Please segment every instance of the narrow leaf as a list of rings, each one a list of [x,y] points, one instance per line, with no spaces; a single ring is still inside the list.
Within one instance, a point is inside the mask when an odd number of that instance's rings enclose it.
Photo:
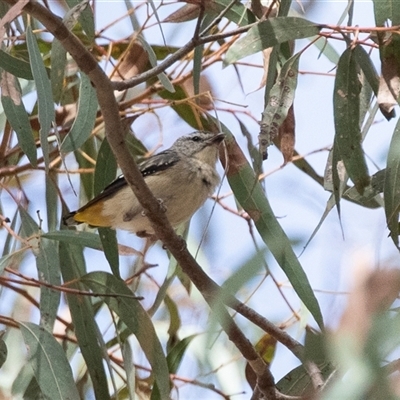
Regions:
[[[135,335],[153,370],[154,377],[160,392],[162,399],[169,398],[169,376],[167,362],[153,325],[149,316],[137,300],[127,297],[133,295],[124,282],[112,275],[104,272],[93,272],[81,277],[80,282],[95,292],[100,293],[117,295],[120,294],[125,296],[121,297],[112,297],[108,296],[103,299],[108,305],[122,320],[131,332]]]
[[[361,130],[359,118],[360,96],[361,85],[358,76],[358,65],[353,55],[353,51],[349,48],[344,52],[340,58],[336,75],[334,93],[335,145],[333,150],[335,159],[335,151],[339,152],[336,156],[338,160],[342,160],[346,169],[347,174],[354,183],[359,192],[362,193],[363,189],[368,185],[370,180],[362,146]]]
[[[22,92],[18,81],[15,76],[5,71],[2,71],[1,78],[1,99],[5,114],[10,124],[16,133],[21,150],[26,154],[32,166],[36,167],[37,163],[37,155],[36,146],[28,115],[22,101]]]
[[[73,19],[77,18],[86,34],[90,42],[92,42],[95,36],[95,29],[94,18],[93,13],[88,0],[67,0],[67,4],[71,9],[69,13]]]
[[[308,395],[313,389],[313,385],[308,372],[306,370],[302,364],[291,371],[281,379],[280,379],[276,385],[276,387],[281,393],[286,395],[297,396]],[[327,378],[333,373],[335,369],[333,365],[329,363],[325,363],[318,366],[323,377]]]
[[[83,357],[85,361],[92,381],[95,398],[99,400],[109,400],[110,398],[107,380],[103,363],[103,353],[104,349],[100,346],[98,338],[98,327],[96,323],[93,307],[89,298],[84,296],[79,296],[75,295],[67,295],[68,302],[76,337]],[[64,243],[60,243],[59,253],[60,257],[60,266],[64,282],[75,281],[85,272],[85,266],[82,248],[76,245],[68,245]],[[84,286],[77,282],[69,286],[76,289],[84,289]]]
[[[97,250],[102,250],[102,247],[99,235],[91,232],[78,231],[74,230],[62,230],[58,231],[51,231],[47,233],[42,234],[42,237],[45,238],[60,241],[71,244],[80,245],[84,247],[88,247]]]
[[[370,57],[367,53],[362,46],[358,45],[353,49],[353,55],[359,66],[362,70],[376,97],[378,95],[379,81],[379,77]]]
[[[54,242],[44,238],[41,238],[39,246],[39,251],[36,257],[36,264],[40,280],[48,284],[55,285],[60,285],[61,281],[60,276],[60,271],[58,251],[58,243],[56,246]],[[53,326],[55,321],[60,300],[60,292],[51,289],[47,287],[42,287],[40,293],[40,325],[47,329],[49,331],[53,331]]]
[[[0,338],[0,368],[2,367],[4,363],[7,359],[8,351],[7,346],[4,340]]]
[[[46,182],[45,188],[46,194],[46,200],[47,220],[48,230],[55,230],[57,227],[59,222],[58,219],[58,212],[57,208],[58,202],[58,192],[56,187],[56,183],[58,174],[54,171],[49,171],[49,174],[45,176]]]
[[[98,195],[100,192],[116,178],[117,170],[117,163],[113,153],[107,139],[105,138],[102,143],[99,150],[96,162],[96,166],[94,176],[94,189],[93,187],[94,196]]]
[[[101,145],[97,158],[94,179],[94,194],[95,196],[100,193],[103,189],[115,179],[117,171],[117,163],[107,140],[108,139],[104,139]],[[116,277],[120,278],[119,265],[118,245],[116,231],[109,228],[98,228],[100,238],[105,255],[113,273]]]
[[[387,21],[390,21],[392,26],[400,25],[400,9],[399,5],[398,0],[373,0],[374,7],[374,11],[376,26],[387,26]]]
[[[129,340],[125,340],[122,344],[122,354],[124,363],[124,367],[127,379],[126,378],[126,382],[129,398],[129,400],[135,400],[135,390],[136,372],[133,355],[132,349]]]
[[[33,76],[30,63],[18,58],[14,57],[5,51],[0,49],[0,67],[6,71],[17,77],[22,78],[28,80],[34,80]]]
[[[395,128],[391,141],[387,158],[387,162],[384,187],[384,198],[386,219],[390,234],[391,237],[396,246],[399,247],[399,221],[400,199],[400,119]]]
[[[273,141],[279,134],[279,129],[288,115],[288,111],[293,104],[297,82],[299,61],[301,53],[298,53],[292,57],[283,65],[278,78],[275,84],[272,88],[270,92],[268,101],[262,115],[262,120],[260,126],[259,142],[260,144],[260,151],[264,158],[267,158],[267,148],[271,145]]]
[[[224,129],[229,134],[229,138],[225,140],[229,159],[228,180],[237,200],[254,221],[255,225],[263,240],[288,278],[294,290],[313,316],[320,327],[323,328],[323,320],[320,308],[307,277],[291,247],[291,243],[277,220],[269,203],[253,171],[249,165],[241,150],[230,133]]]
[[[232,2],[229,0],[214,0],[211,4],[214,9],[219,13],[230,7],[224,15],[224,17],[240,26],[248,25],[256,22],[256,18],[249,8],[239,2],[235,2],[232,6]]]
[[[61,145],[61,152],[66,153],[73,151],[81,147],[89,137],[94,126],[98,104],[95,90],[91,84],[90,79],[83,73],[81,73],[80,95],[79,98],[77,115],[69,133],[64,139]]]
[[[99,236],[101,241],[105,256],[107,260],[114,275],[118,278],[120,278],[119,261],[119,257],[117,236],[116,231],[110,228],[104,227],[98,227]]]
[[[184,355],[191,341],[199,335],[195,334],[187,337],[181,340],[168,352],[167,359],[168,367],[171,374],[177,373],[179,367],[182,361]]]
[[[21,221],[21,235],[26,238],[29,238],[38,234],[40,229],[37,223],[25,209],[21,206],[19,206],[18,210],[20,215]]]
[[[265,263],[265,257],[266,249],[262,249],[261,251],[257,251],[249,260],[242,265],[234,269],[235,272],[221,285],[223,289],[227,290],[231,294],[235,294],[241,288],[249,281],[254,278],[258,274]]]
[[[48,136],[52,126],[53,121],[55,121],[54,105],[53,105],[51,85],[42,58],[36,38],[34,35],[30,26],[28,26],[26,31],[27,39],[27,44],[32,71],[36,86],[38,101],[38,114],[40,126],[40,140],[46,168],[48,170],[49,162],[49,153]]]
[[[224,62],[226,65],[231,64],[246,56],[256,53],[269,47],[292,40],[313,36],[318,34],[321,28],[320,26],[307,20],[296,17],[275,17],[262,22],[253,27],[247,32],[246,36],[240,39],[231,46],[226,55]]]
[[[29,359],[35,374],[36,379],[42,392],[47,398],[69,400],[80,399],[73,377],[71,368],[66,358],[62,347],[48,331],[32,323],[26,322],[19,323],[24,340],[28,348]]]
[[[65,67],[67,62],[66,51],[58,39],[54,39],[52,44],[51,53],[51,75],[50,73],[53,98],[53,102],[59,103],[61,97],[64,84]]]
[[[208,124],[205,118],[201,116],[196,107],[190,104],[189,101],[178,101],[187,99],[187,95],[182,87],[183,86],[174,86],[174,92],[170,92],[166,90],[159,91],[159,95],[163,98],[173,101],[171,107],[178,115],[194,129],[207,129]]]
[[[23,257],[23,253],[26,249],[22,249],[15,252],[11,253],[5,255],[0,258],[0,274],[3,274],[5,268],[8,267],[15,265],[19,265]]]

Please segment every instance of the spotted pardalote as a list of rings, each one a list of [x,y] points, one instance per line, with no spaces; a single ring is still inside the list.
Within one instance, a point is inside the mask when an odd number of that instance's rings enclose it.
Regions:
[[[154,195],[161,203],[172,226],[176,227],[182,223],[188,221],[214,191],[220,180],[216,167],[218,155],[218,148],[224,138],[224,133],[216,134],[202,131],[198,131],[191,134],[181,137],[168,149],[150,157],[139,165],[140,170],[148,186]],[[154,231],[142,207],[122,175],[120,176],[98,195],[78,210],[70,213],[64,217],[64,222],[68,225],[84,223],[97,227],[108,227],[130,231],[142,237],[152,236]]]

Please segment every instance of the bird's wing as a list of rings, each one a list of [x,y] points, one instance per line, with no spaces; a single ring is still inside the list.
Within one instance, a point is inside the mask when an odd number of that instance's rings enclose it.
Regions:
[[[178,161],[178,157],[173,157],[174,153],[168,149],[150,157],[138,165],[143,177],[145,177],[156,174],[174,165]],[[105,189],[86,204],[78,210],[83,211],[99,201],[108,197],[112,196],[127,185],[127,183],[123,175],[120,175],[118,178],[108,185]]]

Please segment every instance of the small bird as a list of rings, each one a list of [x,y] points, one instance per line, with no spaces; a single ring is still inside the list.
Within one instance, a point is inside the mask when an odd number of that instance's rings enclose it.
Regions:
[[[166,212],[166,216],[174,228],[183,223],[188,221],[214,191],[220,180],[216,167],[219,145],[224,139],[225,135],[221,133],[217,134],[202,131],[198,131],[181,137],[168,149],[150,157],[140,164],[139,168],[149,188],[162,205]],[[123,176],[120,176],[98,195],[78,210],[70,213],[64,217],[64,224],[69,225],[85,223],[95,227],[108,227],[130,231],[141,237],[154,237],[154,231],[142,207]]]

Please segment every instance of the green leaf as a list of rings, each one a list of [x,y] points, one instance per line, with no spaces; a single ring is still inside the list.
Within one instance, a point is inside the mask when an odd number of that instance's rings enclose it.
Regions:
[[[35,220],[31,217],[29,213],[21,206],[18,208],[21,219],[21,235],[25,238],[29,238],[38,234],[39,232],[39,227]]]
[[[80,182],[81,186],[79,195],[81,204],[88,202],[89,200],[93,198],[93,188],[94,174],[80,174]],[[90,137],[81,147],[81,151],[93,159],[97,159],[98,150],[97,141],[94,137]],[[74,154],[80,168],[92,168],[94,167],[92,162],[82,155],[80,151],[75,151]]]
[[[58,244],[56,245],[51,241],[42,237],[40,241],[38,254],[36,257],[36,264],[40,280],[51,285],[60,285],[61,281],[58,251]],[[43,286],[40,292],[40,325],[44,327],[49,331],[53,331],[53,326],[55,321],[60,300],[60,292]]]
[[[94,395],[97,400],[109,400],[110,398],[107,380],[103,363],[103,353],[104,349],[100,346],[99,336],[99,330],[95,320],[95,314],[90,299],[86,296],[81,296],[74,294],[67,294],[67,298],[76,337],[83,357],[86,363],[93,385]],[[77,289],[84,290],[84,286],[77,281],[85,272],[85,265],[81,246],[60,243],[59,253],[60,257],[60,266],[64,282],[75,281],[74,284],[70,284],[69,287]]]
[[[137,38],[141,44],[148,54],[150,63],[154,68],[157,64],[157,58],[155,53],[150,45],[144,39],[142,35],[138,35]],[[175,91],[174,86],[169,79],[167,75],[163,72],[162,72],[157,75],[157,76],[164,88],[168,91],[172,93]]]
[[[396,125],[391,141],[387,158],[387,162],[384,189],[384,196],[385,210],[387,225],[389,229],[391,238],[397,247],[399,247],[399,221],[400,199],[400,118]]]
[[[153,49],[145,39],[142,33],[142,28],[139,22],[134,13],[130,13],[129,17],[133,28],[136,34],[136,38],[145,50],[147,52],[151,66],[154,67],[157,65],[157,57]],[[161,83],[167,91],[174,92],[174,87],[169,79],[166,74],[163,72],[157,75],[157,76]],[[130,0],[125,0],[125,4],[128,10],[134,8]]]
[[[288,395],[295,396],[299,396],[306,395],[313,390],[313,385],[310,378],[309,373],[305,369],[303,365],[300,365],[292,370],[279,381],[276,385],[277,390],[283,394]],[[318,366],[323,377],[327,378],[334,372],[335,368],[329,363],[325,363]]]
[[[117,236],[116,231],[110,228],[104,227],[98,227],[99,236],[101,241],[105,256],[107,260],[114,275],[118,278],[120,278],[119,261],[119,257]]]
[[[247,142],[247,149],[251,158],[253,170],[254,170],[257,175],[261,174],[263,166],[262,165],[262,158],[257,146],[253,144],[253,140],[252,135],[242,121],[238,119],[237,121],[238,121],[241,131]]]
[[[7,346],[4,340],[2,339],[0,339],[0,368],[2,367],[4,363],[7,359],[8,351]]]
[[[46,198],[47,220],[48,230],[55,230],[58,225],[58,212],[57,208],[58,202],[58,189],[56,186],[57,178],[58,174],[54,171],[49,171],[45,178],[46,180],[46,184],[45,188],[46,194]]]
[[[60,151],[64,154],[75,150],[82,146],[90,136],[94,126],[98,105],[96,92],[91,83],[89,78],[83,73],[81,73],[80,95],[79,98],[77,115],[69,132],[62,142]]]
[[[97,158],[94,179],[94,196],[98,195],[103,189],[115,179],[117,170],[117,164],[113,153],[106,138],[105,137],[100,147]],[[119,265],[118,243],[117,240],[116,231],[109,228],[98,228],[99,235],[105,255],[113,273],[116,277],[120,278]]]
[[[400,25],[400,9],[398,0],[373,0],[375,20],[376,26],[387,26],[387,20],[391,21],[391,26]]]
[[[227,175],[229,183],[239,203],[243,207],[253,220],[257,229],[263,240],[288,278],[294,290],[313,316],[320,327],[323,328],[323,320],[320,308],[307,277],[291,247],[291,243],[277,220],[271,207],[254,173],[240,149],[237,145],[232,135],[224,128],[223,130],[229,135],[225,142],[227,148],[230,164]]]
[[[113,153],[107,139],[105,137],[100,147],[97,158],[96,162],[96,166],[94,176],[94,184],[93,191],[95,197],[107,186],[116,178],[117,170],[117,163]]]
[[[58,231],[51,231],[40,235],[44,238],[55,240],[70,244],[79,245],[102,251],[102,246],[101,241],[99,235],[95,233],[82,231],[72,230],[62,230]]]
[[[0,260],[0,274],[3,274],[5,268],[14,265],[18,265],[22,259],[24,254],[23,254],[26,249],[21,249],[11,253],[7,254],[1,257]]]
[[[234,268],[234,273],[220,286],[227,291],[231,294],[235,295],[234,294],[241,288],[250,280],[254,278],[260,271],[266,263],[265,262],[265,255],[266,249],[257,252],[246,262],[238,268]]]
[[[11,393],[14,398],[23,398],[23,394],[26,393],[27,389],[29,385],[32,381],[36,381],[31,365],[29,363],[25,363],[19,371],[17,376],[12,384]]]
[[[38,383],[42,392],[47,398],[54,399],[63,399],[67,400],[80,399],[73,377],[71,368],[66,358],[63,350],[61,346],[53,336],[46,330],[32,323],[26,322],[19,323],[23,337],[28,349],[29,361],[33,369]]]
[[[325,37],[319,37],[317,41],[317,36],[309,38],[310,39],[308,40],[313,41],[314,44],[327,59],[334,64],[337,65],[337,64],[339,60],[339,55],[335,48],[333,46]]]
[[[54,105],[52,98],[52,91],[50,82],[42,58],[37,41],[30,26],[28,26],[26,32],[27,44],[32,71],[36,86],[38,102],[38,115],[40,126],[40,141],[46,168],[47,171],[49,164],[49,153],[48,136],[51,129],[53,121],[55,121]]]
[[[225,65],[231,64],[246,56],[256,53],[269,47],[292,40],[313,36],[318,34],[321,28],[320,26],[307,20],[296,17],[276,17],[264,21],[251,28],[247,33],[245,37],[241,38],[230,47],[226,55],[224,62]]]
[[[32,72],[30,63],[18,58],[14,57],[8,53],[0,49],[0,67],[6,71],[17,77],[22,78],[28,80],[33,80],[34,78]]]
[[[52,44],[51,53],[51,75],[50,73],[53,98],[53,102],[59,103],[62,93],[64,85],[65,68],[67,61],[67,53],[65,49],[60,42],[55,37]]]
[[[89,5],[89,1],[85,0],[86,5],[83,0],[66,0],[67,3],[73,13],[76,14],[78,19],[90,42],[94,41],[95,33],[95,29],[94,18],[92,10]],[[82,2],[84,8],[82,10]]]
[[[175,86],[175,92],[168,92],[167,90],[163,90],[159,92],[160,97],[170,100],[175,101],[175,103],[172,103],[171,108],[190,126],[195,129],[205,129],[208,125],[206,119],[196,112],[195,107],[191,105],[184,101],[178,101],[187,99],[187,94],[181,86]]]
[[[334,91],[334,107],[335,133],[334,159],[342,160],[346,169],[347,174],[354,183],[358,191],[362,193],[364,188],[369,184],[370,180],[362,146],[361,130],[359,118],[360,96],[361,85],[358,76],[358,65],[353,55],[353,51],[349,47],[341,56],[339,62],[336,75]],[[333,169],[335,169],[337,164],[333,163]]]
[[[378,95],[379,83],[379,77],[374,65],[370,57],[367,53],[362,46],[358,45],[353,49],[353,56],[362,70],[376,97]]]
[[[10,124],[16,133],[21,150],[25,153],[33,167],[36,167],[37,163],[37,155],[36,146],[28,115],[22,101],[22,91],[19,83],[15,76],[3,70],[1,80],[1,99],[5,114]]]
[[[168,352],[167,359],[168,366],[170,374],[176,374],[181,363],[184,355],[191,341],[199,335],[195,334],[187,337],[181,340]]]
[[[133,354],[131,346],[129,340],[125,340],[122,344],[122,354],[124,363],[124,367],[126,375],[126,385],[129,397],[129,400],[134,400],[135,398],[136,368],[134,362]]]
[[[249,8],[248,8],[239,2],[235,2],[224,15],[224,17],[240,26],[248,25],[256,22],[256,18]],[[229,0],[214,0],[212,3],[212,8],[219,13],[226,9],[232,2]]]
[[[288,114],[289,109],[292,105],[294,100],[295,92],[297,86],[298,68],[300,56],[302,53],[299,52],[288,60],[282,67],[282,68],[276,82],[269,93],[269,98],[265,108],[262,114],[262,120],[260,126],[260,133],[259,138],[260,148],[260,152],[266,158],[267,152],[267,148],[272,144],[274,139],[279,135],[279,128],[285,120]]]
[[[167,362],[153,325],[149,316],[137,300],[129,297],[133,295],[124,282],[112,275],[104,272],[92,272],[82,277],[80,280],[86,287],[97,293],[102,293],[108,296],[103,299],[111,309],[118,315],[128,328],[136,337],[152,368],[155,380],[160,391],[161,399],[169,398],[169,376]],[[109,297],[110,294],[116,295],[116,297]],[[118,298],[118,294],[123,295]]]
[[[167,291],[177,275],[177,269],[179,268],[177,263],[174,257],[170,256],[170,260],[167,274],[164,281],[157,291],[156,297],[151,307],[147,311],[150,316],[153,316],[158,309],[165,298],[167,293]]]

